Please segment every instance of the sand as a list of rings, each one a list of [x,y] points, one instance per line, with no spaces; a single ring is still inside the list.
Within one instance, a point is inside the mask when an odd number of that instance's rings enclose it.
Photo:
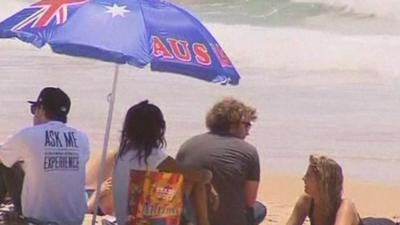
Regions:
[[[351,199],[355,204],[362,218],[367,217],[382,217],[391,219],[396,222],[400,222],[400,185],[382,183],[378,183],[348,180],[345,177],[344,192],[345,197]],[[281,174],[273,172],[263,174],[259,194],[259,199],[268,205],[268,214],[262,225],[272,225],[274,224],[279,225],[285,224],[297,199],[304,190],[304,184],[301,178],[302,174]]]
[[[400,222],[400,186],[382,183],[374,183],[358,181],[350,181],[346,180],[344,188],[346,197],[351,199],[355,204],[362,218],[369,217],[384,218],[388,218],[396,222]],[[301,174],[278,174],[268,173],[263,175],[259,192],[259,200],[267,204],[268,210],[268,215],[261,225],[285,225],[298,196],[303,192],[303,183],[301,179]],[[87,215],[84,222],[84,225],[89,225],[91,220],[91,216]],[[303,225],[309,225],[308,220]]]
[[[284,174],[278,171],[271,171],[267,168],[263,168],[259,191],[259,200],[267,205],[268,211],[267,217],[261,225],[285,225],[288,218],[297,199],[304,192],[304,184],[301,178],[303,174]],[[345,177],[344,186],[344,196],[352,200],[355,204],[362,218],[368,217],[383,218],[388,218],[396,222],[400,222],[400,184],[396,184],[379,182],[369,182],[358,180],[350,180]],[[89,224],[87,219],[84,224]],[[308,225],[308,220],[303,224]],[[109,174],[110,170],[105,173]]]

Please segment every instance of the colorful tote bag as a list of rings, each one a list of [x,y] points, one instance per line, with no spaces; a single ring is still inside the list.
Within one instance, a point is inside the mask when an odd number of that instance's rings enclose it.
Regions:
[[[130,217],[128,225],[179,225],[181,215],[183,206],[183,174],[151,171],[145,171],[131,170],[130,172],[128,213]]]

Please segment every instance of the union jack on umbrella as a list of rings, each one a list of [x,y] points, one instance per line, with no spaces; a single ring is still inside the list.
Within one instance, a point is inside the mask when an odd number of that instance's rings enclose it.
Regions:
[[[15,32],[19,31],[23,29],[28,26],[31,28],[40,28],[48,26],[50,22],[54,19],[57,26],[66,22],[68,17],[68,7],[75,5],[80,5],[88,2],[88,0],[59,0],[55,1],[51,0],[43,0],[38,2],[23,10],[29,15],[26,19],[24,19],[14,26],[11,30]]]

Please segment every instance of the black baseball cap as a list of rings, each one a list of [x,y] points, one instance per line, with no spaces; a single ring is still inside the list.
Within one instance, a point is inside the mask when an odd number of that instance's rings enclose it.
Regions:
[[[42,89],[36,101],[28,101],[28,104],[29,103],[36,106],[42,105],[45,109],[47,111],[54,113],[55,115],[62,116],[66,116],[69,112],[71,104],[71,103],[70,99],[66,93],[59,88],[51,87],[47,87],[43,89]]]

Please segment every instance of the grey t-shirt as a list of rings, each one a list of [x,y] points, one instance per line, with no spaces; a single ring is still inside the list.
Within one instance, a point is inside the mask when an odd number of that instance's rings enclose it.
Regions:
[[[259,181],[260,175],[260,167],[258,154],[256,148],[243,140],[235,137],[218,135],[209,133],[205,133],[191,138],[182,145],[177,154],[177,161],[186,167],[195,168],[205,168],[211,170],[213,174],[212,184],[218,193],[220,198],[220,205],[217,211],[209,210],[210,221],[211,225],[246,225],[246,208],[244,187],[247,180],[255,181]]]

